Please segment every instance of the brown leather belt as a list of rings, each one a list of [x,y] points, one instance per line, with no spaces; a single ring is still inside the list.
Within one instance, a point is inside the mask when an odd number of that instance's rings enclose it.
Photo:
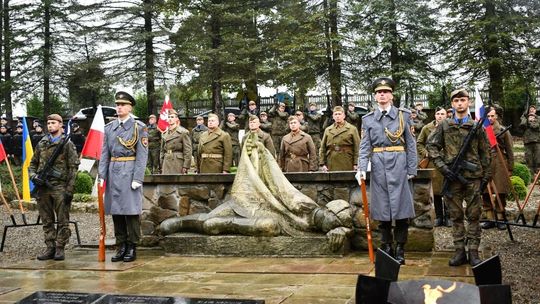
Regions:
[[[166,154],[180,153],[183,151],[177,150],[166,150],[165,153]]]
[[[202,155],[201,153],[201,158],[212,158],[216,159],[223,158],[223,155],[219,154],[211,154],[203,153]]]
[[[289,157],[292,159],[294,159],[298,157],[298,158],[302,158],[306,159],[308,155],[297,155],[293,153],[289,153]]]
[[[389,146],[387,147],[377,147],[373,148],[373,152],[375,153],[382,152],[404,152],[405,150],[403,146]]]
[[[120,162],[135,161],[136,159],[136,157],[134,156],[125,156],[123,157],[111,157],[110,161],[113,162]]]
[[[352,150],[352,145],[336,145],[334,144],[330,146],[331,150],[338,152],[351,152]]]

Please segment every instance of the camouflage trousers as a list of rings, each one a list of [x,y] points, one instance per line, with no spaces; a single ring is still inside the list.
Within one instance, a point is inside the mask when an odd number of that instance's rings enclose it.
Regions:
[[[232,154],[233,166],[235,166],[237,167],[239,163],[240,153],[240,146],[236,144],[232,144]]]
[[[455,248],[464,248],[466,241],[469,249],[478,249],[481,237],[480,219],[482,211],[482,200],[479,191],[480,179],[471,179],[469,184],[464,185],[458,182],[449,182],[449,190],[453,197],[445,196],[445,201],[447,205],[450,217],[453,222],[453,240]],[[465,218],[469,224],[466,229],[464,224]],[[465,207],[462,206],[465,202]]]
[[[46,247],[64,246],[67,244],[71,235],[71,231],[69,227],[69,218],[70,204],[64,203],[64,194],[65,192],[63,187],[56,186],[54,189],[44,189],[39,191],[39,195],[37,198],[39,214],[42,221]],[[55,228],[55,222],[57,223]]]
[[[159,174],[160,172],[160,149],[158,148],[150,148],[148,152],[148,159],[147,166],[152,174]]]
[[[540,142],[535,142],[537,143],[530,143],[524,144],[525,152],[525,160],[527,165],[533,176],[537,173],[540,168]]]

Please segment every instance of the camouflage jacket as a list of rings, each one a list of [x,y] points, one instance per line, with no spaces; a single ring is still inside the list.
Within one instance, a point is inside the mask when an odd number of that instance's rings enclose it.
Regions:
[[[155,124],[153,125],[148,125],[148,149],[159,149],[160,147],[162,134]]]
[[[229,134],[232,142],[233,147],[234,146],[239,146],[239,133],[240,127],[239,123],[226,121],[222,123],[221,129]]]
[[[428,138],[426,147],[430,157],[433,161],[435,165],[439,169],[446,165],[450,165],[458,153],[462,144],[464,139],[474,126],[475,122],[469,117],[469,121],[459,124],[452,118],[442,121]],[[491,159],[490,148],[486,134],[481,127],[471,143],[463,159],[477,166],[477,170],[463,170],[462,176],[466,178],[481,178],[483,177],[490,178],[492,174],[490,165]]]
[[[306,120],[308,123],[308,134],[319,134],[320,136],[321,131],[321,127],[323,119],[322,115],[316,112],[309,112],[305,114]]]
[[[521,117],[520,127],[525,130],[524,131],[523,136],[523,141],[525,144],[532,143],[540,142],[540,117],[537,115],[535,115],[530,117],[524,116]]]
[[[285,112],[282,112],[278,111],[276,105],[275,105],[269,110],[268,115],[273,118],[272,119],[272,126],[271,135],[274,136],[282,136],[290,132],[289,128],[288,127],[288,121],[289,113]]]
[[[62,185],[66,188],[61,190],[69,193],[73,193],[74,185],[76,177],[79,161],[78,155],[74,144],[70,140],[64,147],[62,152],[55,161],[51,171],[52,171],[52,176],[48,182],[55,186]],[[62,134],[62,139],[58,140],[55,142],[51,142],[50,136],[45,136],[37,143],[29,168],[29,175],[32,176],[41,172],[57,147],[65,137]]]

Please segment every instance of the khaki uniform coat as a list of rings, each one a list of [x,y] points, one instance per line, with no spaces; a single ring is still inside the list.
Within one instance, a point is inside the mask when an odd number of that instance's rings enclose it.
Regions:
[[[514,159],[513,148],[513,140],[509,131],[507,131],[497,139],[498,145],[501,151],[504,160],[502,162],[495,146],[491,151],[491,169],[493,173],[492,178],[499,193],[510,193],[509,172],[505,169],[512,170],[513,168]],[[492,126],[493,130],[496,135],[504,128],[496,121]]]
[[[388,221],[415,217],[412,192],[412,183],[408,182],[408,175],[417,176],[417,160],[416,141],[410,130],[410,111],[392,106],[384,117],[379,109],[364,115],[362,119],[362,139],[360,148],[359,171],[367,171],[368,163],[371,162],[370,188],[371,197],[369,206],[371,215],[374,220]],[[400,113],[402,114],[403,132],[397,142],[392,142],[385,133],[385,128],[394,133],[399,130],[400,122]],[[375,147],[403,146],[405,150],[396,152],[392,151],[372,152]]]
[[[258,136],[259,141],[262,142],[266,149],[268,149],[273,156],[276,157],[276,153],[274,145],[270,135],[267,133],[259,129],[260,130],[256,131]],[[242,143],[241,147],[242,147],[243,147],[248,136],[248,135],[253,132],[250,130],[249,132],[244,135],[242,139]],[[242,151],[244,150],[241,148],[241,152]]]
[[[146,125],[130,117],[121,125],[118,119],[111,122],[106,125],[102,150],[99,166],[99,178],[106,180],[105,195],[105,210],[106,214],[117,215],[140,215],[142,211],[143,186],[133,190],[131,187],[132,182],[135,181],[141,184],[143,183],[148,154],[148,137]],[[111,157],[135,157],[135,160],[127,161],[112,161]],[[119,137],[125,141],[136,140],[134,144],[133,148],[126,147],[120,142]],[[138,138],[134,138],[135,128],[138,129]]]
[[[349,171],[354,170],[353,166],[357,165],[359,149],[360,139],[357,128],[349,123],[345,122],[340,128],[335,123],[327,128],[324,133],[319,152],[319,157],[320,165],[326,165],[329,171]]]
[[[426,147],[427,142],[429,135],[436,129],[435,121],[432,121],[423,127],[420,133],[417,138],[417,144],[418,160],[420,163],[425,157],[429,159],[428,154]],[[432,161],[429,161],[427,168],[435,169],[432,173],[432,187],[434,195],[440,195],[441,190],[442,186],[443,178],[442,174],[436,168]]]
[[[211,133],[209,129],[203,133],[199,139],[198,153],[198,161],[199,159],[198,170],[199,173],[221,173],[224,171],[229,172],[232,162],[232,150],[231,139],[228,133],[218,128]],[[210,154],[211,157],[202,157],[207,156]],[[216,157],[217,155],[221,155],[221,157]]]
[[[294,137],[292,132],[283,137],[280,150],[280,166],[283,172],[300,172],[317,171],[318,167],[317,154],[313,141],[310,135],[300,130]]]
[[[162,166],[162,174],[182,174],[182,168],[189,169],[191,165],[192,145],[189,133],[186,129],[181,126],[177,126],[174,130],[167,130],[162,136],[160,157]]]

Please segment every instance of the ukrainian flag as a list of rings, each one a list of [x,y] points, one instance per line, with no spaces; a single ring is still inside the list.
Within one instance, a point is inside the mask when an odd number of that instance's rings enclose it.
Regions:
[[[31,198],[30,193],[34,186],[29,177],[29,171],[28,171],[33,154],[33,150],[30,136],[28,128],[25,117],[22,117],[23,131],[22,145],[23,149],[22,158],[23,162],[22,169],[22,184],[23,200],[30,201]]]

